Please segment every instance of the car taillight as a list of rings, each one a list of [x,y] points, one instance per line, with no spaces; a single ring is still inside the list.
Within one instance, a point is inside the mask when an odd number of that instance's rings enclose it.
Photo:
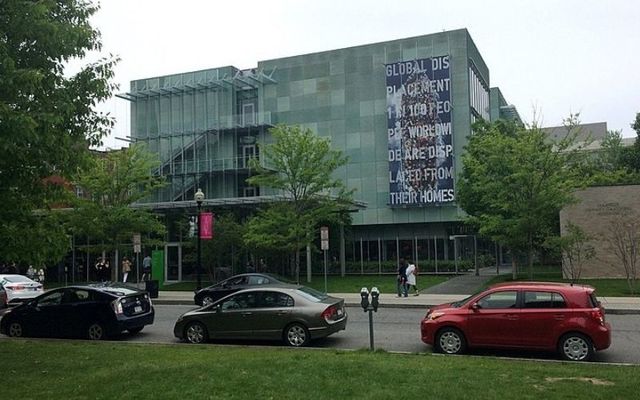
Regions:
[[[20,291],[25,289],[25,287],[20,285],[15,285],[11,286],[7,286],[7,289],[12,290]]]
[[[328,321],[333,320],[337,319],[335,317],[337,313],[337,311],[336,307],[332,305],[333,306],[330,306],[322,312],[321,317]]]
[[[123,309],[122,302],[119,300],[114,300],[116,301],[112,302],[112,306],[116,314],[123,314]]]
[[[591,317],[597,321],[599,323],[604,326],[605,322],[605,320],[604,313],[599,309],[595,310],[594,309],[591,313]]]

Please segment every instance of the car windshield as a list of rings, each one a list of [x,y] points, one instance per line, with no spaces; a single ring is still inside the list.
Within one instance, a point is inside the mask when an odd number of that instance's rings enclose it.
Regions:
[[[26,277],[18,275],[14,275],[12,276],[8,276],[3,279],[6,282],[11,283],[28,282],[32,282],[32,280]]]
[[[454,302],[451,303],[451,306],[455,308],[459,308],[460,307],[466,303],[472,298],[478,295],[482,291],[479,291],[461,300]]]
[[[311,301],[316,302],[320,302],[324,300],[330,296],[311,288],[303,286],[300,287],[295,290],[299,294],[303,297]]]

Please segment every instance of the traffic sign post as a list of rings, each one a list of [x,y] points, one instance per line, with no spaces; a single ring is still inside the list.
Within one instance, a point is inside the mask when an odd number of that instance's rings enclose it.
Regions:
[[[321,249],[323,250],[324,254],[324,275],[325,289],[325,293],[328,293],[327,286],[327,252],[329,248],[329,231],[327,226],[322,226],[321,229]]]

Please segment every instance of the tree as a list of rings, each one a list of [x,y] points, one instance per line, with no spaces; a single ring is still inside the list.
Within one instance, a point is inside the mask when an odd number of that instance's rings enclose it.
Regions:
[[[517,274],[517,255],[527,255],[531,272],[535,249],[543,244],[546,237],[558,233],[558,213],[562,207],[574,201],[573,190],[584,185],[584,179],[580,171],[584,168],[584,154],[582,150],[587,143],[580,144],[575,140],[579,133],[577,116],[572,116],[565,121],[568,132],[566,137],[553,141],[549,135],[535,125],[528,128],[500,121],[492,124],[485,122],[474,125],[474,134],[470,138],[462,158],[463,170],[458,181],[457,194],[459,204],[468,215],[468,222],[476,226],[481,234],[510,248],[513,252],[514,280]]]
[[[636,283],[638,278],[638,264],[640,256],[640,219],[637,214],[627,210],[620,210],[617,216],[611,222],[609,228],[609,236],[605,238],[611,250],[616,256],[622,265],[630,292],[634,295]]]
[[[640,173],[640,112],[636,114],[634,122],[630,125],[637,135],[636,139],[633,145],[623,149],[621,157],[621,161],[624,167],[631,171],[636,173]]]
[[[353,191],[347,191],[342,181],[333,177],[335,170],[347,163],[347,159],[339,150],[332,150],[328,139],[317,136],[310,129],[297,126],[278,125],[270,130],[275,142],[260,147],[260,153],[264,161],[263,165],[256,159],[252,160],[251,166],[257,172],[246,181],[251,185],[269,188],[281,196],[282,201],[271,205],[261,211],[248,222],[245,237],[248,246],[260,246],[265,249],[276,248],[292,253],[294,261],[293,273],[299,281],[299,268],[300,250],[312,242],[319,221],[336,221],[343,217],[343,213],[352,203]]]
[[[213,238],[210,240],[202,240],[202,255],[203,263],[211,281],[220,280],[216,273],[216,269],[221,267],[232,266],[236,260],[238,260],[244,248],[243,238],[243,234],[245,227],[239,223],[233,214],[225,214],[216,218]],[[197,244],[197,238],[194,238],[193,243],[194,249]]]
[[[49,237],[57,248],[68,239],[57,228],[47,233],[42,230],[53,225],[45,217],[34,215],[33,210],[46,209],[53,203],[58,202],[63,191],[60,185],[47,183],[46,178],[53,176],[68,178],[86,158],[88,146],[97,145],[112,125],[112,119],[93,110],[97,103],[110,97],[114,86],[109,81],[113,75],[112,69],[117,59],[105,59],[87,65],[78,73],[69,77],[65,72],[65,65],[70,60],[84,57],[87,52],[101,50],[100,33],[89,24],[90,17],[97,11],[97,7],[85,0],[30,1],[4,0],[0,2],[0,197],[3,205],[0,209],[0,254],[5,256],[41,258],[51,256],[46,249],[36,250],[31,241],[13,239],[31,237],[34,230]]]
[[[575,282],[580,279],[581,274],[584,263],[594,258],[596,254],[594,247],[589,243],[592,238],[580,227],[570,222],[568,222],[564,227],[562,236],[555,236],[548,238],[546,246],[554,250],[559,252],[562,258],[563,275],[570,277],[571,281]]]
[[[100,243],[103,251],[116,249],[120,243],[130,243],[133,233],[157,235],[164,233],[164,226],[155,214],[143,208],[130,206],[138,201],[146,197],[165,184],[161,177],[151,172],[160,165],[157,155],[148,152],[143,144],[135,144],[130,147],[104,154],[96,154],[89,168],[79,171],[75,183],[88,194],[87,198],[78,198],[71,216],[70,225],[74,233],[88,236]]]

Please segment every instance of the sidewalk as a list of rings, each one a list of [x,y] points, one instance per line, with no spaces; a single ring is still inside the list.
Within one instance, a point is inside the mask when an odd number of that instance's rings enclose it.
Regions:
[[[395,294],[383,293],[380,296],[380,307],[391,308],[409,308],[426,309],[431,306],[461,300],[470,294],[431,294],[425,293],[418,296],[412,296],[399,298]],[[640,297],[599,297],[607,313],[612,314],[640,314]],[[160,291],[158,299],[153,299],[154,304],[164,304],[195,305],[193,301],[194,292],[164,291]],[[345,299],[346,306],[360,307],[360,297],[359,293],[330,293],[331,296]]]

